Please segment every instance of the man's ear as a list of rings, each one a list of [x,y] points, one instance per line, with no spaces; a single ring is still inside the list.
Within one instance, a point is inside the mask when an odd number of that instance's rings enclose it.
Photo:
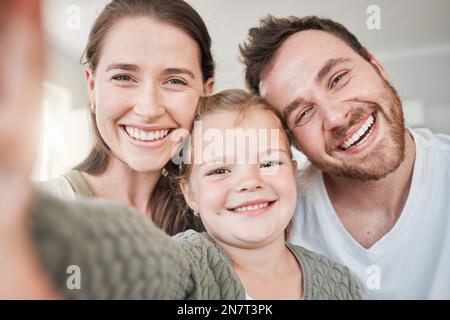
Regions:
[[[371,52],[366,49],[368,55],[370,59],[370,63],[377,69],[382,77],[387,81],[388,81],[388,76],[386,71],[384,68],[378,61]]]
[[[198,206],[195,200],[195,198],[192,189],[190,185],[186,179],[181,179],[180,182],[180,187],[186,202],[191,209],[195,212],[198,212]]]
[[[212,94],[214,86],[214,83],[215,81],[213,77],[210,77],[205,83],[203,92],[205,96],[208,96]]]
[[[95,85],[94,76],[93,72],[91,68],[86,68],[85,71],[85,75],[87,83],[87,90],[89,97],[90,104],[91,110],[94,114],[95,112],[95,96],[94,91]]]

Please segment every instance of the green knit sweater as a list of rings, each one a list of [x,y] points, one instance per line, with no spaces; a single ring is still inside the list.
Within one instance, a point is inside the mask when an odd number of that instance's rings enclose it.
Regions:
[[[31,223],[33,237],[42,263],[62,295],[70,299],[245,299],[245,292],[242,284],[233,269],[229,258],[226,253],[211,240],[207,235],[190,230],[171,238],[134,210],[121,205],[95,199],[64,201],[39,191],[34,202]],[[300,247],[288,244],[288,248],[293,252],[304,272],[304,299],[360,299],[358,286],[351,276],[347,268],[332,262],[326,258]],[[81,279],[81,289],[69,289],[67,283],[73,273],[68,268],[72,265],[79,267]]]

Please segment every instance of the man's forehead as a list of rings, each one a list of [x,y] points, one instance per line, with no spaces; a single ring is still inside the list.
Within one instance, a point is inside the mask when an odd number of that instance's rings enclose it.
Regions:
[[[333,35],[326,32],[315,30],[308,30],[299,32],[289,37],[277,51],[272,62],[261,76],[259,87],[261,95],[273,103],[274,99],[280,97],[274,97],[274,91],[278,91],[279,88],[296,88],[300,82],[305,88],[312,84],[316,75],[319,70],[327,60],[334,58],[345,52],[349,53],[353,50],[340,39]]]

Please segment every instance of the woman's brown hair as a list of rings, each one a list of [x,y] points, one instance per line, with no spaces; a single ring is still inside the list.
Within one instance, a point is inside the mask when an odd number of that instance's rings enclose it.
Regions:
[[[211,40],[205,23],[196,11],[187,3],[181,0],[112,0],[103,10],[95,21],[89,35],[87,44],[81,62],[89,67],[95,73],[102,51],[102,46],[105,38],[110,29],[119,21],[126,18],[145,17],[173,26],[184,32],[196,42],[199,48],[201,69],[204,83],[214,76],[214,70],[215,66],[211,51]],[[93,146],[87,157],[73,169],[93,175],[101,175],[107,168],[111,153],[109,148],[102,138],[96,124],[95,114],[91,111],[90,116],[91,128],[94,138]],[[173,210],[179,210],[171,205],[170,189],[169,180],[162,176],[155,187],[150,203],[153,222],[169,233],[173,233],[170,227],[163,227],[164,215],[169,213]],[[167,166],[171,166],[170,160]]]

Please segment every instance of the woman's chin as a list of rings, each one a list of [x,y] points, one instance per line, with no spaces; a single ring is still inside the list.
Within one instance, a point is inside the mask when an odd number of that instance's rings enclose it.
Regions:
[[[166,163],[160,162],[162,163],[156,162],[152,159],[141,159],[139,160],[135,160],[127,161],[126,164],[133,170],[140,173],[144,173],[161,172],[164,167]]]

